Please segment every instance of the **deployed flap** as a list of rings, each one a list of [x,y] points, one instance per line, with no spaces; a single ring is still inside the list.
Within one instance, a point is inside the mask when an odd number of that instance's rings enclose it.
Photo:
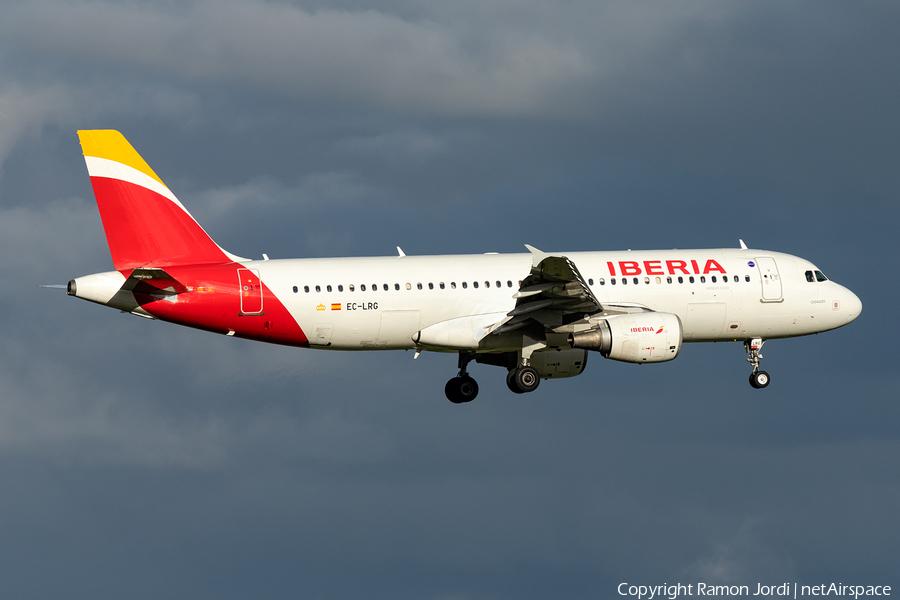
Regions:
[[[496,324],[491,333],[498,334],[518,329],[533,323],[540,324],[544,330],[564,331],[566,326],[603,311],[603,306],[590,289],[573,261],[564,256],[548,254],[526,244],[533,257],[531,273],[522,282],[519,290],[514,296],[517,300],[516,306],[507,314],[507,318]]]

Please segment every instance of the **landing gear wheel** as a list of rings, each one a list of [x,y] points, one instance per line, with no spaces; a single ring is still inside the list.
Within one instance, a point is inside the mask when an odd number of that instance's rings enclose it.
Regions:
[[[523,393],[523,390],[519,389],[515,381],[515,375],[518,370],[514,368],[509,371],[506,378],[506,383],[510,391],[514,393],[519,394]]]
[[[757,389],[761,389],[766,387],[769,385],[770,379],[768,373],[764,371],[757,371],[752,373],[749,380],[751,386]]]
[[[528,366],[520,366],[510,372],[507,379],[507,383],[511,390],[517,393],[525,393],[534,391],[538,386],[540,382],[540,376],[535,368]]]
[[[476,381],[472,378],[467,376],[459,376],[449,380],[445,387],[445,393],[447,397],[452,403],[459,404],[469,402],[475,399],[478,393],[478,386]]]

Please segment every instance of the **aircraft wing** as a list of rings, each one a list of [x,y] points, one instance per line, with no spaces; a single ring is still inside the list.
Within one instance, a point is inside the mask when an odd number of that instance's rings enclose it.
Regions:
[[[533,265],[530,273],[522,282],[519,290],[514,296],[517,300],[515,307],[508,313],[506,318],[497,323],[489,333],[501,334],[530,325],[539,324],[546,330],[561,332],[567,325],[586,321],[590,316],[604,311],[604,307],[590,289],[574,262],[565,256],[547,254],[531,246],[526,245],[533,257]]]

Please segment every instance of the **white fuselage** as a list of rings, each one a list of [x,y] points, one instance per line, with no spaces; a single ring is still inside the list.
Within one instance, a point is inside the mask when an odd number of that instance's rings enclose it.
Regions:
[[[420,330],[440,322],[477,315],[496,315],[496,321],[516,306],[514,295],[533,265],[530,254],[465,255],[308,259],[241,262],[246,267],[256,271],[309,337],[311,347],[350,350],[415,348],[412,336]],[[841,327],[857,317],[862,304],[851,291],[831,281],[808,281],[804,273],[818,270],[808,261],[791,255],[759,250],[724,249],[720,250],[693,250],[562,253],[574,262],[600,302],[618,305],[636,305],[660,312],[677,314],[683,322],[685,342],[746,340],[752,338],[770,339],[807,335]]]

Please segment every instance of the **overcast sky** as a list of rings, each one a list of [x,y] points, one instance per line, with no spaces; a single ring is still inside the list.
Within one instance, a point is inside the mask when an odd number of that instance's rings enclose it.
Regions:
[[[900,586],[900,378],[896,364],[897,228],[900,221],[900,6],[886,2],[550,2],[495,0],[268,2],[247,0],[133,1],[32,0],[0,3],[0,332],[0,597],[91,599],[591,599],[615,597],[618,583],[834,583]],[[752,390],[741,344],[688,345],[673,363],[639,367],[592,357],[583,376],[543,383],[533,395],[512,395],[497,367],[472,366],[482,392],[471,405],[453,406],[443,397],[444,382],[456,372],[455,356],[411,353],[332,353],[267,346],[140,319],[38,287],[113,268],[75,130],[119,129],[221,246],[241,256],[308,257],[443,253],[522,252],[525,242],[549,251],[738,246],[739,237],[752,246],[801,255],[861,296],[864,314],[849,327],[817,336],[767,343],[763,365],[773,378],[766,391]]]

